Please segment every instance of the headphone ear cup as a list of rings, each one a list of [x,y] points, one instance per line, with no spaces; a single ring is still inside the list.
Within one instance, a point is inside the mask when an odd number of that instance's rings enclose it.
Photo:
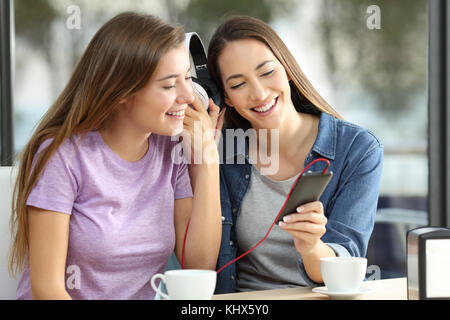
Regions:
[[[201,84],[201,85],[206,91],[208,95],[213,101],[217,106],[221,107],[222,105],[222,101],[221,94],[217,86],[211,79],[207,78],[200,78],[202,79],[197,79],[197,82]]]
[[[207,93],[205,89],[198,83],[193,81],[192,83],[193,83],[194,92],[198,95],[206,111],[209,107],[209,98]]]

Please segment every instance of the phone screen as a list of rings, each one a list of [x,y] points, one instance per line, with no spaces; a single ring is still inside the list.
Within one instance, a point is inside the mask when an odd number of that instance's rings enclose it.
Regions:
[[[278,219],[277,218],[277,223],[281,222],[284,216],[292,214],[297,212],[297,208],[301,205],[319,200],[326,187],[330,181],[334,173],[330,172],[323,174],[320,172],[315,172],[309,173],[309,172],[304,174],[298,179],[296,184],[290,193],[289,197]]]

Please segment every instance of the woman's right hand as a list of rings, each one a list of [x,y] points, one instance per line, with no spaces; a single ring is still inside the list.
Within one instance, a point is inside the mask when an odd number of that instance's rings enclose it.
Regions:
[[[303,255],[310,254],[317,247],[326,231],[327,218],[324,213],[324,208],[322,202],[318,201],[308,203],[298,208],[296,213],[291,214],[284,217],[283,222],[280,222],[279,226],[293,236],[295,246],[298,252]]]
[[[215,150],[220,138],[220,134],[224,121],[225,110],[220,111],[220,109],[210,98],[208,107],[209,113],[205,110],[199,97],[195,94],[195,99],[191,107],[186,110],[186,115],[183,122],[185,131],[183,134],[183,146],[185,150],[190,150],[190,163],[194,163],[194,158],[196,154],[203,154],[208,153],[208,150],[211,149],[211,144],[215,142]],[[201,133],[201,137],[197,136]]]

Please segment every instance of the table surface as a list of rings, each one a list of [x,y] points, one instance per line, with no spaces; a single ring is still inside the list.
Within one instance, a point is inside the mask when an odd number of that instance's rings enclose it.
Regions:
[[[328,296],[323,294],[312,292],[312,288],[308,287],[299,287],[295,288],[256,291],[214,295],[212,299],[215,300],[326,300],[330,299]],[[371,291],[363,295],[358,296],[353,299],[358,300],[407,300],[407,278],[398,278],[394,279],[386,279],[382,280],[366,281],[363,283],[363,287],[372,289]]]

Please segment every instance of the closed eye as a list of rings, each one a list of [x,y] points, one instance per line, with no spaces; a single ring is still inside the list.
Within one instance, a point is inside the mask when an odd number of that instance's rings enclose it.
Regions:
[[[176,88],[176,85],[172,85],[170,86],[164,86],[163,89],[168,90],[170,90]],[[187,75],[185,78],[185,81],[190,81],[192,80],[192,76],[191,75]]]
[[[273,74],[275,70],[271,70],[271,71],[265,73],[260,76],[266,77],[264,76],[269,76]]]
[[[231,89],[237,89],[241,87],[246,83],[244,82],[241,83],[234,86],[231,86]]]
[[[275,72],[274,68],[273,70],[267,72],[261,75],[261,77],[266,77],[271,75]],[[232,88],[230,89],[237,89],[241,87],[246,83],[244,82],[238,84],[230,87]]]

